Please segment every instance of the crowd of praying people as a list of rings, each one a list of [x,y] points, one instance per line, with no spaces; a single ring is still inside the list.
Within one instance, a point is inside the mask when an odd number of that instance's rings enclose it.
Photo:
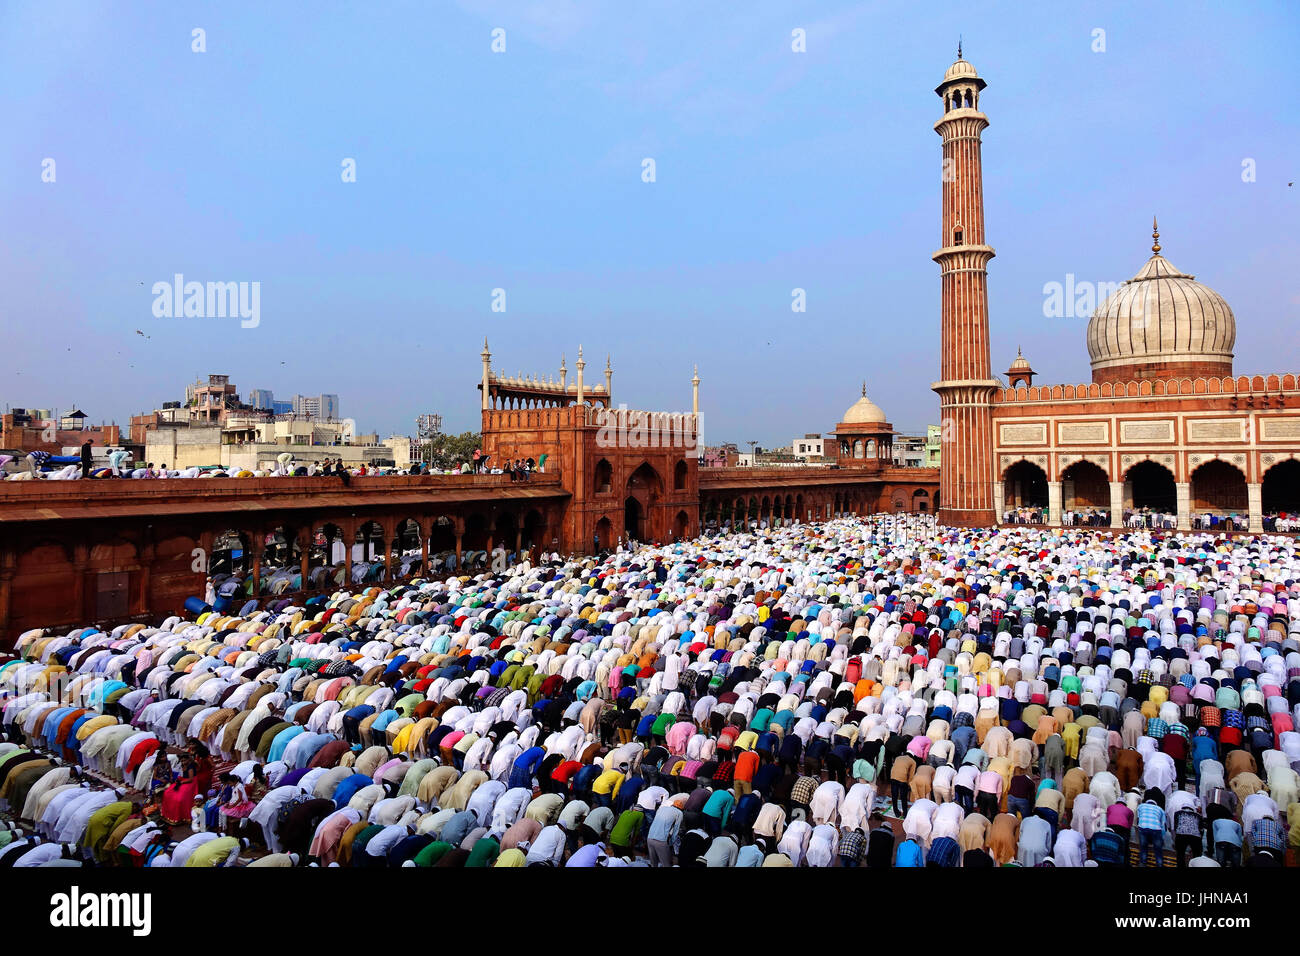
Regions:
[[[1074,527],[1084,526],[1089,527],[1108,527],[1110,523],[1110,514],[1108,510],[1092,507],[1083,507],[1066,510],[1062,515],[1064,525]]]
[[[504,571],[331,592],[323,604],[169,617],[154,624],[23,633],[0,664],[0,866],[687,867],[1271,867],[1295,864],[1300,829],[1300,561],[1294,538],[1062,528],[954,529],[921,516],[877,516],[726,533],[606,555],[515,564]]]

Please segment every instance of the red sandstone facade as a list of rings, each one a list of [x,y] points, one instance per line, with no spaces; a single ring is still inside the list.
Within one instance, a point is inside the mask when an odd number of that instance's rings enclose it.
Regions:
[[[491,465],[528,457],[546,464],[525,483],[502,475],[440,475],[352,478],[349,486],[334,478],[178,479],[0,483],[0,637],[10,640],[30,628],[159,620],[182,609],[186,597],[204,595],[207,557],[235,545],[248,555],[244,572],[257,593],[274,557],[289,553],[304,582],[330,562],[335,543],[344,543],[346,580],[351,580],[353,547],[384,564],[377,585],[396,583],[402,551],[420,550],[425,568],[432,554],[445,553],[490,552],[499,545],[535,559],[542,552],[580,553],[612,547],[620,537],[659,543],[698,535],[704,521],[766,521],[769,525],[883,511],[932,511],[937,505],[937,469],[897,468],[880,456],[845,460],[841,466],[782,468],[699,468],[697,373],[690,413],[648,412],[609,407],[612,370],[607,361],[604,381],[588,390],[580,351],[575,383],[566,379],[511,378],[493,373],[485,343],[482,403],[483,448]],[[841,425],[886,442],[893,432],[886,423],[852,421]],[[322,588],[306,587],[274,596],[299,601]]]
[[[1000,383],[991,376],[987,290],[987,265],[996,253],[985,242],[980,135],[989,122],[978,108],[980,92],[986,84],[962,56],[958,58],[935,91],[944,102],[945,114],[933,127],[942,138],[943,172],[941,246],[932,256],[941,268],[941,379],[932,386],[940,397],[943,446],[940,469],[941,522],[965,526],[991,525],[994,520],[991,396]]]

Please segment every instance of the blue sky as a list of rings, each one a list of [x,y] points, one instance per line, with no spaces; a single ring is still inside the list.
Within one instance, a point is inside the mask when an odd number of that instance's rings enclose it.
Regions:
[[[412,433],[416,414],[441,411],[448,431],[477,427],[479,351],[486,334],[500,370],[550,373],[582,343],[595,378],[613,353],[615,398],[634,408],[689,409],[691,368],[699,364],[705,439],[773,444],[832,427],[863,382],[897,427],[911,431],[937,419],[938,267],[940,161],[935,88],[963,35],[965,54],[986,80],[984,166],[994,369],[1006,369],[1020,344],[1045,381],[1086,381],[1085,318],[1044,319],[1045,282],[1126,280],[1149,256],[1151,214],[1158,214],[1166,257],[1223,294],[1238,317],[1238,372],[1300,369],[1300,116],[1294,91],[1300,8],[1296,3],[887,4],[432,0],[416,3],[9,2],[0,6],[0,304],[0,403],[33,407],[79,405],[98,421],[154,408],[206,372],[228,373],[242,391],[335,392],[364,431]],[[151,286],[180,272],[189,280],[261,282],[261,325],[244,330],[236,319],[155,319]],[[790,311],[794,287],[806,289],[807,313]],[[655,158],[657,182],[641,182],[642,158]],[[807,53],[791,52],[792,29],[806,30]],[[491,312],[492,289],[506,289],[507,312]],[[191,52],[193,28],[206,30],[206,53]],[[357,182],[341,182],[343,159],[356,160]],[[505,29],[506,53],[491,52],[493,28]],[[56,160],[56,182],[41,182],[43,159]],[[1242,182],[1242,160],[1255,160],[1256,182]],[[1106,52],[1092,52],[1094,29],[1105,30]]]

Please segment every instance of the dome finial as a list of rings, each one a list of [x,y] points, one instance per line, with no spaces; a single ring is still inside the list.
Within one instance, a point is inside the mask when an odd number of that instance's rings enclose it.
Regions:
[[[862,397],[866,398],[865,382],[864,380],[862,384],[861,393]]]
[[[963,58],[962,49],[962,38],[959,33],[958,53],[957,51],[958,60],[961,60]]]
[[[1018,357],[1022,357],[1023,353],[1022,352],[1021,346],[1018,345],[1018,347],[1017,351]]]
[[[1161,247],[1159,243],[1159,236],[1157,219],[1153,214],[1153,241],[1152,252],[1157,254],[1161,251]]]

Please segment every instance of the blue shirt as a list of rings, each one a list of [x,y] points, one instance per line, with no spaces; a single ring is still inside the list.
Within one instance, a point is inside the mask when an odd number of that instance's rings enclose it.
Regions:
[[[682,820],[682,811],[674,806],[666,803],[660,806],[653,819],[648,834],[648,839],[661,841],[671,846],[676,846]]]
[[[1240,847],[1242,842],[1243,834],[1241,825],[1234,820],[1226,818],[1219,818],[1212,823],[1212,835],[1215,843],[1225,843]]]
[[[898,846],[895,867],[920,867],[924,866],[923,850],[915,841],[908,839]]]
[[[1146,801],[1138,807],[1136,824],[1139,829],[1152,830],[1165,830],[1166,816],[1165,810],[1153,801]]]

